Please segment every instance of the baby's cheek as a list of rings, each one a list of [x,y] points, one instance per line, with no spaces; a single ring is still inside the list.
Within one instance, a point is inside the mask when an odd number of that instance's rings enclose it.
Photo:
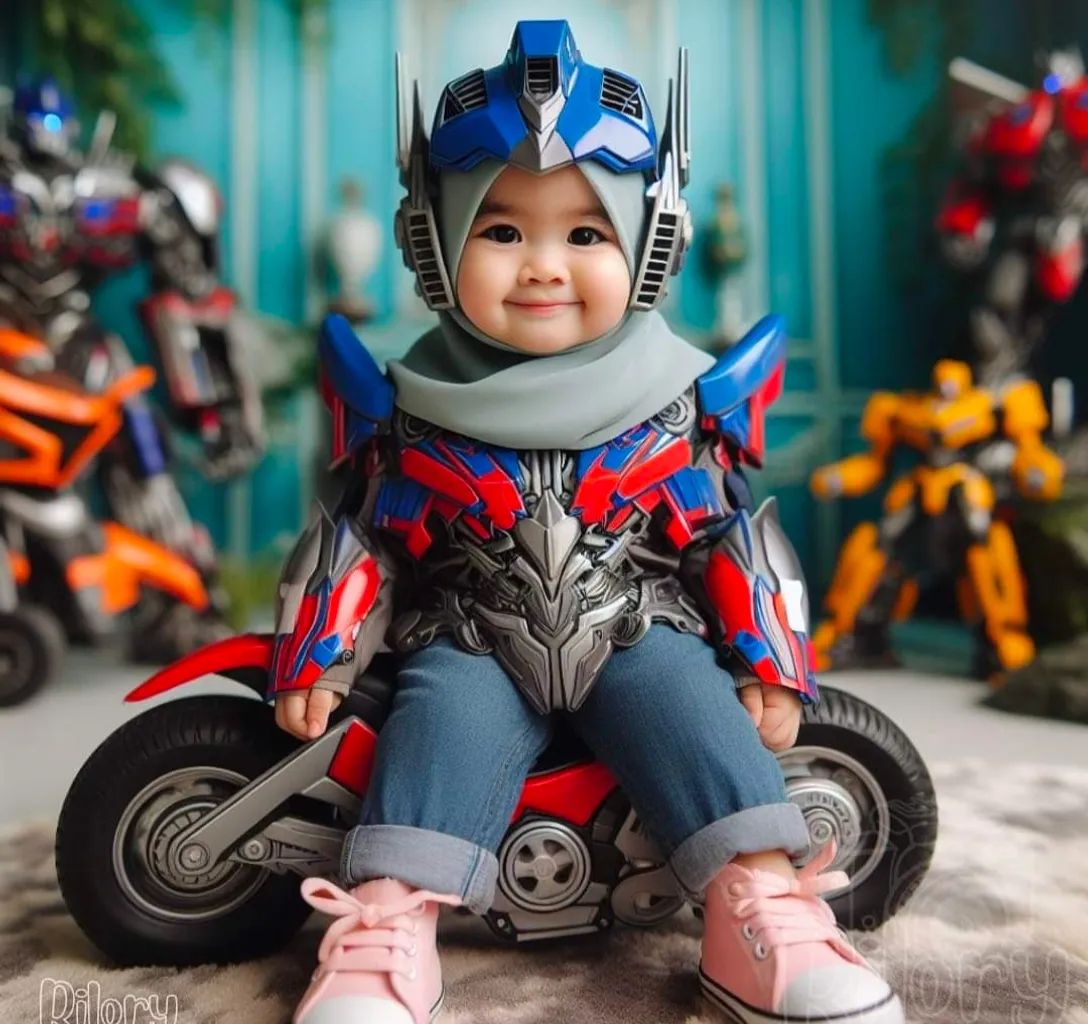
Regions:
[[[621,319],[627,308],[630,290],[630,278],[625,259],[617,249],[616,253],[610,253],[586,267],[582,297],[586,307],[586,316],[602,329],[607,330]]]
[[[487,330],[495,316],[502,314],[501,297],[496,268],[488,266],[486,255],[473,251],[471,244],[465,251],[457,275],[456,295],[458,303],[466,317],[482,329]]]

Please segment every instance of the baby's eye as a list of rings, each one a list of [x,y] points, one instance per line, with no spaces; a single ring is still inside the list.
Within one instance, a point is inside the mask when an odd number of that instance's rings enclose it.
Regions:
[[[512,244],[521,240],[520,232],[514,227],[506,224],[499,224],[485,229],[480,236],[501,244]]]
[[[593,228],[584,226],[573,229],[568,237],[568,242],[573,245],[578,246],[588,246],[600,243],[605,240],[603,233]]]

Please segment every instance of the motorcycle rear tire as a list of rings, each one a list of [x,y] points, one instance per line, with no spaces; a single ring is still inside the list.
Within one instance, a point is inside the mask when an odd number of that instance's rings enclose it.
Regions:
[[[889,826],[883,854],[866,878],[837,896],[827,898],[840,926],[849,930],[874,930],[886,922],[906,904],[928,871],[935,849],[938,830],[938,804],[932,780],[919,751],[897,725],[883,712],[852,694],[821,685],[821,703],[815,708],[806,705],[796,747],[822,747],[848,755],[868,770],[879,787],[888,812]]]

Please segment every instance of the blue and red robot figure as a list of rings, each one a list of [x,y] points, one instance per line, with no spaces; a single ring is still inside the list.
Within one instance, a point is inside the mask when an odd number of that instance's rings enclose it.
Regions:
[[[1052,310],[1070,300],[1080,286],[1085,266],[1085,191],[1088,187],[1088,79],[1079,50],[1066,48],[1046,55],[1038,88],[1030,89],[961,58],[950,65],[954,96],[971,127],[961,171],[949,187],[937,218],[937,231],[946,257],[955,269],[980,274],[980,291],[971,313],[971,333],[977,360],[976,377],[986,386],[1001,385],[1027,370],[1032,351],[1043,341]]]
[[[77,148],[81,131],[71,102],[51,79],[20,83],[0,146],[0,321],[44,340],[53,352],[56,369],[72,376],[95,393],[131,369],[132,360],[121,339],[106,331],[91,312],[91,298],[101,282],[141,262],[150,269],[150,293],[139,308],[163,373],[173,421],[202,440],[208,476],[221,480],[248,470],[262,453],[263,430],[260,398],[242,339],[235,295],[221,283],[218,253],[221,201],[213,182],[200,169],[180,160],[167,160],[151,171],[112,147],[113,114],[101,113],[86,153]],[[217,561],[206,530],[192,520],[174,481],[164,422],[140,395],[126,402],[123,431],[101,458],[99,474],[111,517],[167,546],[193,563],[216,595]],[[183,606],[152,599],[140,606],[133,651],[141,660],[168,660],[225,632],[220,608],[197,620]]]

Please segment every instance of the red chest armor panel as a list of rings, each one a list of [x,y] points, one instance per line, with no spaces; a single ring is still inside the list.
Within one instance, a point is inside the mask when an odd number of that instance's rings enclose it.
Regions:
[[[1063,131],[1072,142],[1076,152],[1072,156],[1083,170],[1088,171],[1088,78],[1055,96],[1039,91],[1031,93],[1025,100],[991,119],[974,143],[975,151],[994,159],[999,180],[1003,186],[1015,190],[1023,189],[1032,184],[1038,172],[1038,159],[1050,133],[1056,130]]]
[[[1055,104],[1053,98],[1043,92],[1033,92],[1023,102],[1012,107],[991,119],[977,143],[979,149],[996,160],[999,179],[1004,186],[1013,189],[1025,188],[1032,182],[1035,161],[1044,140],[1055,123]]]
[[[138,256],[137,241],[140,230],[140,199],[138,195],[78,195],[73,179],[47,180],[25,171],[0,180],[0,259],[18,261],[24,271],[40,281],[73,267],[101,269],[123,268],[134,262]]]
[[[124,266],[134,261],[137,255],[135,242],[140,230],[140,199],[134,196],[112,199],[79,199],[72,210],[73,244],[81,258],[95,264],[107,266]]]
[[[449,523],[459,520],[483,541],[493,539],[498,531],[509,531],[528,514],[525,495],[534,489],[520,454],[436,430],[397,446],[394,456],[397,471],[382,482],[374,513],[374,525],[402,536],[411,555],[421,558],[433,542],[427,523],[435,516]],[[649,516],[659,509],[664,534],[677,550],[689,542],[697,529],[724,513],[708,470],[692,466],[694,451],[690,435],[673,432],[655,419],[593,449],[571,454],[567,461],[572,491],[564,502],[567,511],[582,523],[614,534],[638,514]]]

